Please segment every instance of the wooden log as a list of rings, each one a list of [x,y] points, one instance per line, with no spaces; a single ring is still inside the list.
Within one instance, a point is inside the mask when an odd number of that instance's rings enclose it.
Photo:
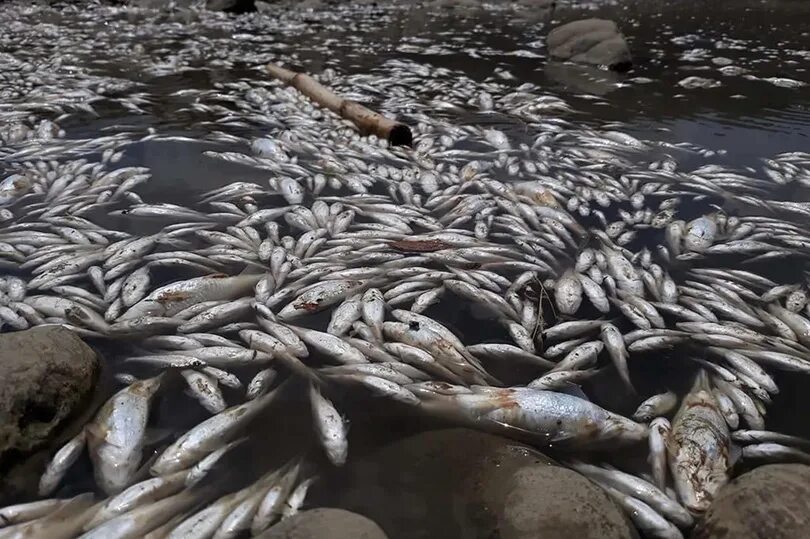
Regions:
[[[307,74],[292,71],[274,64],[268,64],[265,68],[270,75],[295,88],[313,101],[355,124],[359,131],[365,135],[372,134],[389,141],[390,145],[400,145],[411,146],[413,142],[413,136],[408,126],[385,117],[371,110],[359,103],[339,97]]]

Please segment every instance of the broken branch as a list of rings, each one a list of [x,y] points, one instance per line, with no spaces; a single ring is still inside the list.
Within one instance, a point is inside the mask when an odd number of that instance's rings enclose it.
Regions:
[[[310,99],[353,123],[364,134],[373,134],[381,138],[388,140],[391,145],[404,145],[411,146],[413,141],[412,133],[406,125],[387,118],[375,112],[356,102],[339,97],[305,73],[298,73],[273,64],[268,64],[265,69],[273,77],[295,88]]]

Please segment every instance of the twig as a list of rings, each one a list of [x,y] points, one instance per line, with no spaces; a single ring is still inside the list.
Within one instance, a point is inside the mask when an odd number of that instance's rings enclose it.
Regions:
[[[265,68],[270,75],[293,87],[320,105],[332,111],[353,123],[364,134],[373,134],[381,138],[388,140],[391,145],[401,145],[412,146],[413,138],[411,131],[406,125],[387,118],[373,111],[358,103],[339,97],[305,73],[298,73],[273,64],[268,64]]]

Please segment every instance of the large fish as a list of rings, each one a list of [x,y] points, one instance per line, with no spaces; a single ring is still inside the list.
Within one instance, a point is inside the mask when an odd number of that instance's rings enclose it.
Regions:
[[[717,493],[729,480],[729,470],[732,464],[732,448],[728,427],[720,408],[708,385],[708,380],[705,372],[701,371],[696,380],[692,389],[684,398],[680,408],[673,421],[671,434],[667,445],[669,465],[677,493],[688,510],[698,516],[708,509]]]
[[[241,275],[230,277],[220,274],[208,275],[168,284],[155,290],[130,308],[120,316],[120,320],[128,320],[146,316],[171,317],[186,308],[201,302],[216,300],[231,300],[247,295],[264,275]]]

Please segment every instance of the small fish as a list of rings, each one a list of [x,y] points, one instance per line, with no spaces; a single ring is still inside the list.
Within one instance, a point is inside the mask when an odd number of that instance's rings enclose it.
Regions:
[[[86,447],[86,432],[83,428],[79,433],[66,443],[51,459],[48,464],[40,479],[38,492],[40,496],[48,496],[54,491],[70,468],[78,459]]]
[[[671,431],[671,424],[666,418],[658,417],[651,421],[650,425],[649,444],[649,460],[655,485],[661,490],[665,490],[667,482],[667,444]]]
[[[647,504],[630,495],[624,493],[612,487],[604,486],[605,489],[608,493],[630,517],[637,528],[647,536],[662,539],[683,539],[683,534],[674,525],[662,516],[654,509]]]
[[[86,427],[88,448],[97,484],[109,495],[119,492],[129,485],[140,465],[152,400],[161,386],[162,375],[153,378],[137,381],[117,393],[104,404],[90,424]]]
[[[638,499],[653,508],[659,513],[676,524],[680,527],[687,528],[693,524],[694,519],[686,509],[654,485],[640,478],[613,468],[604,468],[584,463],[572,463],[572,468],[583,474],[626,494]]]
[[[758,443],[742,447],[742,458],[748,460],[783,463],[785,462],[792,463],[810,464],[810,454],[797,448],[784,445],[772,442]]]
[[[642,402],[632,416],[634,420],[644,422],[649,421],[656,417],[665,416],[674,410],[678,403],[677,395],[673,391],[668,391],[663,393],[654,395]]]
[[[606,323],[601,326],[600,334],[603,342],[620,377],[628,389],[633,393],[635,392],[630,376],[627,361],[627,350],[621,333],[617,327],[610,323]]]
[[[91,520],[84,527],[89,530],[111,519],[137,508],[154,502],[177,493],[183,489],[188,472],[184,470],[176,473],[160,477],[150,478],[133,485],[107,500],[95,513]]]
[[[227,409],[207,419],[187,432],[160,454],[150,468],[153,475],[164,475],[188,468],[232,439],[265,408],[274,401],[280,388],[242,404]]]
[[[316,431],[330,461],[337,466],[342,466],[346,461],[348,450],[348,444],[346,424],[340,414],[329,400],[322,396],[320,390],[314,384],[310,384],[309,395],[315,423]]]

